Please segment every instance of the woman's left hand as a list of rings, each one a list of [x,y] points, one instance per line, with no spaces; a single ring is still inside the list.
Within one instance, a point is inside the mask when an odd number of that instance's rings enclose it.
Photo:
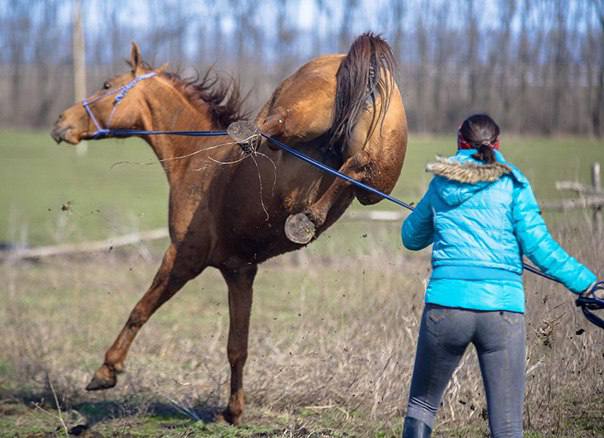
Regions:
[[[590,285],[584,292],[580,294],[582,297],[589,298],[596,298],[604,301],[604,281],[596,281]]]

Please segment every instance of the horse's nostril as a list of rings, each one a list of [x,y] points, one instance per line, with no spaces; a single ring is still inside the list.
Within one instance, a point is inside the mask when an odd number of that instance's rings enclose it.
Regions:
[[[60,122],[63,120],[64,120],[65,117],[63,113],[62,112],[59,116],[57,121]]]

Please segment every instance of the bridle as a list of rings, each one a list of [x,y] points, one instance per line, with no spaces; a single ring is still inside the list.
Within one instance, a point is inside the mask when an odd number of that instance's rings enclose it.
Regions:
[[[128,92],[136,86],[139,82],[157,76],[158,72],[152,71],[139,76],[134,77],[131,81],[115,90],[109,91],[101,94],[92,100],[88,100],[88,98],[84,98],[81,103],[90,119],[96,127],[96,131],[92,134],[91,138],[96,139],[109,136],[111,132],[111,128],[103,128],[95,116],[90,105],[106,97],[115,95],[113,103],[113,107],[107,125],[109,126],[117,108],[126,96]]]
[[[104,128],[99,122],[92,110],[91,105],[103,98],[115,95],[113,103],[113,108],[109,117],[107,125],[110,126],[115,112],[119,105],[124,99],[129,91],[133,89],[137,84],[144,80],[152,78],[159,74],[154,71],[136,77],[126,84],[114,90],[103,93],[91,100],[84,98],[81,103],[85,110],[89,118],[95,126],[96,130],[89,138],[91,140],[96,140],[110,137],[123,138],[140,135],[175,135],[197,137],[206,137],[223,136],[227,135],[227,130],[195,131],[161,131],[157,130],[153,131],[147,130]]]

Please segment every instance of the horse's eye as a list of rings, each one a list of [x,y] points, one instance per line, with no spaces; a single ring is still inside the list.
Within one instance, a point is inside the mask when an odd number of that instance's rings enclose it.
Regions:
[[[111,88],[111,83],[109,81],[105,81],[103,85],[103,89],[105,89],[106,90]]]

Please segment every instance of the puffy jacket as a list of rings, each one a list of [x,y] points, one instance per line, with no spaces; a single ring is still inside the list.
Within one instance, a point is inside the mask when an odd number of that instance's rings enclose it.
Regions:
[[[518,169],[506,161],[501,153],[496,152],[496,163],[486,165],[472,158],[477,150],[461,150],[454,156],[428,165],[427,170],[435,174],[426,193],[413,212],[403,223],[402,232],[403,245],[410,250],[420,250],[432,244],[432,275],[426,291],[426,302],[444,306],[483,310],[501,310],[524,312],[524,293],[522,279],[522,259],[525,255],[544,272],[561,281],[567,288],[576,293],[584,292],[597,278],[592,272],[569,255],[551,236],[541,216],[539,208],[528,180]]]

